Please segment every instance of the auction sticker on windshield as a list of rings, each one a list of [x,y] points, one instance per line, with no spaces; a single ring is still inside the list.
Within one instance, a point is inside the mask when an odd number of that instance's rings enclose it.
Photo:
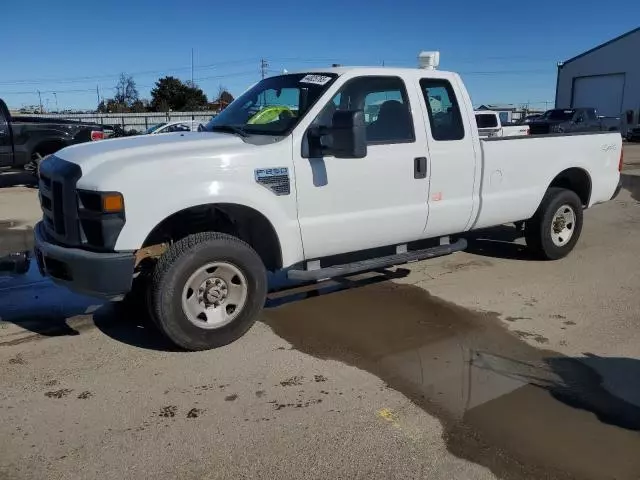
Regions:
[[[313,75],[309,74],[304,77],[300,80],[300,83],[307,83],[320,85],[324,85],[331,80],[331,77],[327,76],[319,75]]]

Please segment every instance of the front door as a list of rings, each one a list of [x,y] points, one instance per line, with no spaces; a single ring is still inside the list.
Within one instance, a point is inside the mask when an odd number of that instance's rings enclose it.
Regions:
[[[4,103],[0,99],[0,167],[5,167],[13,165],[13,145],[11,132],[9,124],[9,114]]]
[[[329,125],[335,110],[364,110],[367,127],[367,156],[361,159],[349,159],[326,156],[318,158],[302,158],[300,144],[306,140],[302,130],[294,139],[294,159],[299,221],[306,260],[369,248],[402,243],[420,238],[426,224],[429,181],[425,168],[427,161],[426,135],[423,129],[415,130],[413,117],[418,116],[418,124],[422,123],[422,113],[417,107],[419,98],[414,88],[407,89],[402,79],[392,76],[366,76],[344,81],[338,91],[314,119],[312,125]]]

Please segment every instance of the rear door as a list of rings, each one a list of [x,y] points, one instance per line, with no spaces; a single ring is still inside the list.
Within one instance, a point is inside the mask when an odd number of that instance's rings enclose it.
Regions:
[[[424,235],[426,237],[434,237],[461,232],[467,229],[474,207],[474,184],[476,176],[476,142],[470,121],[475,121],[472,109],[467,111],[466,105],[471,103],[466,101],[462,89],[445,78],[423,78],[418,82],[427,119],[426,129],[429,147],[429,168],[430,180],[429,203],[429,216]]]
[[[4,102],[0,99],[0,167],[13,166],[13,144],[11,130],[9,122],[10,118],[8,110]]]

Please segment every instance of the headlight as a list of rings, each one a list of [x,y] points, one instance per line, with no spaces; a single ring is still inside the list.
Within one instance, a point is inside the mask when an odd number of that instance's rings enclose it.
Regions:
[[[117,238],[125,223],[125,213],[124,200],[122,194],[118,192],[99,192],[83,190],[77,190],[78,202],[78,218],[80,222],[81,240],[84,245],[101,250],[112,250],[115,246]]]

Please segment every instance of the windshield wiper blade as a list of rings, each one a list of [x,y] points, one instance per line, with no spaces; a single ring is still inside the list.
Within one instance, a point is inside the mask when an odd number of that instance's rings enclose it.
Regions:
[[[242,137],[247,137],[248,135],[245,131],[245,130],[240,127],[232,125],[215,125],[211,127],[211,131],[229,132],[238,134]]]

